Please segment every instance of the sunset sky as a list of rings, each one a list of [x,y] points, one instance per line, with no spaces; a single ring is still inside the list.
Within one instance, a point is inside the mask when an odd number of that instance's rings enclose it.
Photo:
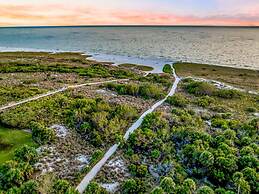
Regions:
[[[246,25],[259,26],[259,0],[42,0],[0,0],[0,26],[31,26],[54,25],[112,25],[121,24],[125,25],[129,24],[172,25]]]

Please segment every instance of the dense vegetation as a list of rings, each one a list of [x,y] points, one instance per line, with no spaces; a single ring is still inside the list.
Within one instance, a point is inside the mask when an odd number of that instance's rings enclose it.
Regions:
[[[206,82],[200,82],[189,80],[188,79],[184,81],[189,83],[185,85],[185,87],[188,92],[197,96],[215,96],[227,99],[231,99],[240,97],[241,95],[242,94],[238,91],[233,89],[217,89],[216,86],[210,84]]]
[[[159,99],[164,98],[167,93],[173,82],[172,78],[170,75],[166,74],[150,74],[150,75],[143,77],[138,78],[134,80],[136,82],[130,82],[127,84],[122,84],[110,83],[106,85],[107,88],[114,91],[121,95],[130,95],[138,97],[141,97],[145,99],[151,99],[149,98]]]
[[[177,108],[171,108],[171,112],[161,112],[157,111],[146,116],[140,128],[130,135],[129,141],[124,146],[125,157],[129,160],[128,170],[131,174],[131,178],[124,181],[121,189],[122,193],[150,193],[154,194],[161,193],[204,193],[208,194],[235,193],[255,193],[259,192],[259,187],[258,183],[259,177],[257,172],[258,164],[258,153],[259,147],[257,143],[259,126],[259,119],[250,116],[245,107],[254,104],[254,108],[258,110],[258,102],[255,97],[233,90],[220,90],[212,85],[202,82],[196,82],[188,80],[181,86],[183,91],[168,99],[167,103]],[[205,114],[201,114],[194,111],[196,106],[205,108],[209,112]],[[232,109],[232,102],[238,108],[242,102],[242,110]],[[221,108],[223,103],[228,112]]]
[[[23,106],[17,107],[16,109],[5,112],[0,115],[1,123],[6,126],[18,128],[22,129],[27,128],[32,129],[32,139],[40,145],[49,144],[55,140],[54,130],[47,127],[54,123],[64,123],[81,135],[81,137],[96,147],[102,147],[115,142],[120,141],[125,129],[133,119],[137,118],[137,111],[133,108],[127,105],[110,104],[99,98],[93,99],[73,95],[69,93],[56,95],[56,96],[29,103]],[[10,190],[6,193],[27,193],[30,191],[24,190],[24,186],[33,193],[38,193],[39,183],[31,180],[36,172],[33,165],[37,160],[37,154],[34,147],[23,147],[13,154],[13,161],[6,162],[0,165],[0,190]],[[56,185],[52,185],[53,189],[52,193],[65,193],[64,189],[69,193],[75,193],[68,182],[62,182]],[[91,157],[90,164],[82,173],[86,173],[102,156],[103,152],[99,150],[96,150]],[[13,176],[9,173],[17,172],[19,174]],[[58,176],[55,180],[58,180]]]
[[[129,177],[123,180],[118,192],[135,194],[142,193],[162,194],[167,193],[192,194],[214,194],[259,193],[258,156],[259,149],[258,142],[259,120],[256,116],[259,109],[259,97],[230,89],[220,89],[211,84],[190,79],[184,79],[180,84],[177,94],[168,98],[163,106],[154,112],[146,116],[142,124],[129,138],[128,142],[123,142],[123,137],[125,130],[138,116],[137,108],[127,104],[116,103],[99,97],[86,97],[85,93],[69,91],[22,105],[0,114],[0,193],[15,194],[35,194],[39,193],[68,194],[73,194],[77,193],[68,180],[62,180],[50,173],[40,176],[40,180],[34,178],[39,173],[34,165],[39,161],[40,156],[34,147],[42,145],[53,145],[58,141],[54,129],[48,128],[54,124],[61,124],[67,127],[81,139],[88,143],[89,148],[95,148],[90,152],[89,163],[74,177],[77,182],[103,157],[105,149],[116,142],[120,142],[122,158],[126,160],[126,169]],[[37,72],[74,73],[86,78],[93,77],[100,77],[131,78],[128,84],[106,84],[107,88],[116,92],[121,95],[129,95],[146,99],[161,99],[166,95],[173,82],[171,74],[173,70],[170,64],[163,67],[164,74],[151,74],[143,77],[126,69],[137,70],[143,70],[148,68],[127,64],[122,68],[113,67],[109,65],[88,60],[78,53],[61,53],[57,54],[41,53],[22,53],[0,53],[0,73]],[[17,100],[44,92],[42,89],[25,87],[26,84],[14,87],[0,86],[0,102],[5,103],[6,99]],[[91,182],[84,193],[104,194],[108,192],[95,182]],[[207,77],[206,72],[221,72],[221,68],[212,69],[206,66],[203,70],[203,77]],[[184,68],[176,64],[177,70],[184,74]],[[21,129],[31,129],[31,134],[23,131]],[[70,149],[66,144],[61,144],[66,149]],[[254,76],[258,73],[246,71]],[[246,76],[240,73],[239,78]],[[250,81],[245,79],[246,84]]]
[[[147,99],[150,98],[159,99],[165,96],[166,95],[165,91],[158,86],[154,84],[145,83],[140,85],[132,83],[126,84],[122,84],[111,83],[107,84],[107,86],[108,89],[116,91],[117,93],[121,95],[125,95],[140,96]]]
[[[26,145],[20,148],[15,151],[15,155],[14,160],[11,160],[0,165],[0,193],[7,194],[40,194],[39,183],[35,180],[33,180],[33,174],[36,172],[33,166],[37,161],[38,154],[34,148]],[[70,194],[75,194],[77,193],[71,186],[67,181],[63,180],[56,179],[51,187],[48,185],[50,189],[50,193],[57,194],[61,194],[65,193]]]
[[[72,66],[64,64],[57,64],[45,65],[45,66],[41,64],[22,64],[24,63],[19,64],[16,63],[12,64],[14,63],[5,64],[0,66],[0,73],[24,72],[47,72],[70,73],[76,73],[80,75],[80,76],[93,77],[104,77],[104,78],[108,77],[123,78],[130,77],[134,77],[134,74],[129,71],[122,69],[112,69],[107,66],[102,65],[98,64],[95,64],[84,67],[80,66]]]
[[[49,142],[53,139],[53,132],[46,127],[56,123],[66,123],[66,125],[74,129],[86,139],[96,146],[100,146],[106,143],[112,143],[120,136],[124,134],[124,130],[132,120],[136,118],[137,112],[135,109],[127,105],[122,105],[110,104],[99,98],[93,99],[85,98],[81,96],[76,97],[68,93],[66,95],[60,94],[52,97],[29,103],[27,105],[21,106],[0,115],[0,122],[7,126],[24,129],[25,128],[32,129],[32,134],[33,138],[37,143],[42,144]]]
[[[136,75],[129,70],[121,69],[123,68],[112,67],[103,63],[97,63],[99,62],[89,60],[84,57],[87,57],[80,54],[82,53],[54,53],[56,54],[47,53],[41,52],[43,53],[23,52],[19,52],[15,53],[1,53],[0,66],[0,73],[6,73],[29,72],[46,72],[69,73],[76,73],[81,76],[90,77],[114,77],[118,78],[133,77]]]
[[[45,89],[40,89],[36,87],[26,87],[22,85],[14,87],[11,86],[9,87],[4,86],[0,86],[0,105],[2,105],[6,104],[10,101],[16,101],[40,94],[47,91],[43,90]]]

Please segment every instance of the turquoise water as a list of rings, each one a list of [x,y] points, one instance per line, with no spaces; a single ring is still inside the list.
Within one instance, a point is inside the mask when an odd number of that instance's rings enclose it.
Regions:
[[[217,28],[203,27],[45,27],[43,28],[0,28],[0,50],[30,50],[63,51],[80,51],[88,54],[92,54],[94,58],[105,61],[124,62],[136,62],[153,66],[157,68],[166,62],[181,61],[198,62],[219,65],[224,65],[245,68],[259,69],[259,28],[225,28],[221,27]]]

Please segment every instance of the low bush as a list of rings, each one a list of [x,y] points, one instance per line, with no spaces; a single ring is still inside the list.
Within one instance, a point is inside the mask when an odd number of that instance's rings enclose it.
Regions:
[[[74,189],[67,180],[63,180],[59,179],[60,180],[57,180],[54,184],[52,192],[54,194],[65,194],[63,193],[67,194],[65,193],[70,194],[79,194],[79,192]]]
[[[55,132],[51,129],[48,128],[41,124],[36,122],[32,122],[31,125],[32,132],[32,136],[33,140],[39,144],[43,145],[44,144],[52,142],[55,138]]]
[[[159,87],[155,84],[146,83],[139,85],[133,83],[125,84],[120,84],[110,83],[105,86],[109,89],[117,92],[121,95],[125,95],[140,96],[147,99],[151,98],[158,99],[159,99],[165,96],[165,92]]]
[[[215,91],[216,91],[216,87],[206,82],[202,82],[192,81],[191,82],[187,82],[186,86],[185,84],[185,89],[186,89],[188,93],[193,94],[199,96],[212,96]]]
[[[102,150],[96,150],[92,155],[90,161],[90,165],[92,165],[96,163],[103,157],[104,153]]]
[[[203,107],[207,107],[212,103],[215,101],[212,97],[208,96],[201,96],[203,97],[198,97],[200,98],[196,99],[195,103],[199,106]]]
[[[147,186],[146,186],[144,181],[140,179],[134,179],[130,178],[132,179],[125,180],[122,185],[122,192],[125,194],[132,194],[141,193],[145,193],[147,189]]]
[[[166,102],[172,105],[179,107],[186,107],[189,102],[188,99],[183,96],[183,95],[180,94],[176,94],[167,98]]]
[[[165,64],[163,68],[163,72],[165,73],[172,74],[173,72],[172,66],[169,64]]]
[[[215,90],[213,95],[221,98],[231,99],[240,97],[241,95],[241,94],[238,90],[228,89],[218,89],[216,92]]]
[[[211,125],[212,127],[221,128],[225,130],[229,128],[228,123],[228,121],[224,119],[217,118],[213,118],[211,121]]]
[[[84,190],[84,194],[108,194],[108,192],[102,187],[97,183],[95,182],[91,182],[87,187],[85,191]]]
[[[165,93],[161,88],[154,84],[150,84],[146,83],[146,84],[141,85],[139,91],[139,95],[143,97],[148,99],[149,98],[159,99],[164,97],[165,95]]]
[[[144,82],[154,83],[158,84],[162,84],[164,87],[169,88],[173,83],[172,76],[168,74],[149,74],[149,75],[144,77],[142,76],[138,78],[139,81]]]
[[[253,107],[247,107],[246,110],[248,112],[253,113],[257,111],[257,109]]]
[[[18,148],[15,152],[15,159],[18,161],[23,162],[27,162],[31,164],[35,164],[36,163],[38,158],[37,159],[38,155],[36,149],[34,147],[30,147],[30,146],[25,145],[20,148]]]

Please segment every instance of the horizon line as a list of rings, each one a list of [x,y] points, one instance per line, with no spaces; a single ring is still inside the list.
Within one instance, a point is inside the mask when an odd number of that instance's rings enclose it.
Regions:
[[[148,25],[142,24],[129,24],[121,25],[115,24],[111,24],[109,25],[38,25],[40,26],[32,25],[33,26],[28,25],[22,26],[0,26],[0,28],[48,28],[71,27],[213,27],[232,28],[259,28],[259,24],[258,26],[256,25],[191,25],[193,24],[187,25],[173,25],[153,24],[155,25],[149,24]]]

